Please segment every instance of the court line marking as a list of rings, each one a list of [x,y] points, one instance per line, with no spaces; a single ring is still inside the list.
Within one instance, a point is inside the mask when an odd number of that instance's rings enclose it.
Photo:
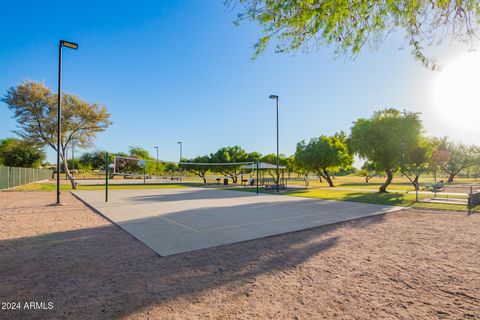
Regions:
[[[281,218],[277,219],[273,219],[256,222],[218,227],[200,230],[183,224],[162,216],[163,215],[154,215],[154,217],[162,219],[168,222],[184,228],[198,233],[222,230],[235,228],[276,222],[292,220],[293,219],[319,215],[319,212],[315,213],[311,213],[307,214]],[[145,203],[134,204],[130,204],[127,202],[119,199],[115,199],[117,203],[120,203],[128,207],[135,208],[145,213],[149,216],[152,216],[152,212],[140,206]],[[385,213],[397,211],[403,209],[403,207],[391,206],[389,210],[383,211],[377,211],[364,217],[372,216]],[[333,213],[346,211],[344,209],[351,209],[351,207],[346,205],[345,207],[339,208],[335,210],[320,212],[321,215],[327,214],[329,215]],[[332,200],[331,203],[340,203],[344,201],[338,201]],[[103,208],[109,208],[110,206],[108,204]],[[305,198],[304,201],[311,198]],[[299,203],[304,202],[300,200]]]
[[[154,217],[162,219],[168,222],[187,229],[196,232],[201,232],[201,230],[185,225],[167,218],[160,215],[154,215]],[[124,205],[129,207],[136,208],[140,211],[141,211],[147,214],[151,217],[152,216],[152,212],[148,210],[141,207],[140,208],[141,204],[133,205],[135,204],[128,204],[127,202],[117,199],[115,200],[124,204]],[[108,206],[104,207],[108,209]],[[128,221],[129,220],[125,221],[128,222]]]
[[[201,230],[201,232],[206,232],[215,231],[233,228],[248,226],[257,225],[276,222],[291,220],[293,219],[320,215],[317,213],[312,214],[308,214],[300,215],[292,217],[287,217],[283,218],[266,220],[258,222],[247,223],[220,227],[205,229]],[[400,207],[391,207],[396,210],[376,211],[368,215],[363,215],[360,217],[366,217],[398,211],[404,209]],[[331,214],[337,212],[341,212],[345,211],[345,207],[341,209],[333,210],[323,212],[320,214]],[[343,220],[339,220],[340,223]]]

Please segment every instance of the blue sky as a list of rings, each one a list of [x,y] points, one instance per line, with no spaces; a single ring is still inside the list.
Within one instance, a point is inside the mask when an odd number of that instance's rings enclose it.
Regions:
[[[437,119],[431,96],[432,88],[437,74],[426,69],[413,59],[408,48],[398,50],[406,44],[401,34],[395,34],[377,51],[367,50],[354,60],[334,57],[330,47],[303,53],[277,55],[270,50],[255,61],[251,61],[252,45],[259,36],[259,28],[252,23],[233,24],[237,12],[226,10],[222,0],[167,1],[62,1],[25,1],[4,3],[0,19],[0,93],[25,80],[40,80],[56,91],[57,46],[59,38],[79,42],[79,51],[64,50],[64,91],[76,94],[89,101],[105,104],[112,115],[113,125],[96,140],[96,148],[113,152],[126,150],[132,145],[142,146],[155,154],[154,146],[159,145],[161,159],[174,160],[178,157],[177,141],[183,141],[185,157],[210,153],[223,146],[238,144],[248,150],[269,153],[275,152],[275,109],[273,100],[268,99],[269,94],[278,94],[280,98],[280,127],[281,153],[294,153],[296,143],[301,140],[342,130],[348,131],[353,121],[359,117],[367,117],[375,110],[391,107],[421,112],[428,134],[445,135],[471,142],[468,132],[453,130]],[[15,123],[6,105],[0,102],[0,138],[14,136]],[[449,45],[433,49],[432,53],[447,62],[465,49]],[[53,153],[49,151],[49,160],[53,160]]]

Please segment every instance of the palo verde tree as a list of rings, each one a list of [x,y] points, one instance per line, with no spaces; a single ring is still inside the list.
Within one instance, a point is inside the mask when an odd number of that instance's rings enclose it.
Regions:
[[[21,140],[13,138],[7,138],[0,141],[0,164],[7,166],[17,167],[38,168],[46,157],[45,152],[40,148],[36,146]]]
[[[336,171],[340,168],[350,168],[353,162],[353,156],[347,145],[347,139],[345,134],[342,132],[329,137],[323,135],[318,138],[313,138],[307,143],[304,141],[299,142],[296,149],[295,158],[299,165],[309,171],[315,172],[320,177],[322,177],[326,180],[330,187],[335,187],[329,172]]]
[[[465,43],[471,43],[476,39],[480,17],[480,3],[476,0],[417,0],[382,1],[374,0],[340,1],[335,0],[226,0],[227,5],[233,6],[239,2],[242,8],[236,23],[246,20],[254,21],[262,27],[263,33],[255,46],[254,58],[266,50],[268,42],[277,40],[276,52],[290,52],[302,49],[306,50],[325,45],[333,47],[336,55],[357,56],[364,48],[377,49],[393,31],[399,30],[404,34],[413,56],[425,66],[431,68],[437,68],[435,61],[424,54],[424,47],[440,43],[443,39],[455,40]]]
[[[379,174],[374,164],[368,161],[366,161],[362,166],[359,172],[359,175],[365,178],[365,183],[369,183],[372,178],[379,176]]]
[[[204,183],[206,183],[207,182],[206,177],[207,172],[211,169],[210,166],[206,165],[201,165],[203,164],[207,164],[211,161],[209,156],[200,156],[190,159],[182,159],[183,163],[179,165],[179,167],[186,171],[194,174],[199,177],[203,179]]]
[[[226,147],[220,148],[217,152],[210,154],[210,161],[217,163],[234,163],[252,161],[254,160],[249,157],[252,156],[245,151],[245,150],[238,146],[234,146],[232,147]],[[233,183],[236,183],[238,176],[240,172],[241,165],[227,165],[223,166],[219,165],[212,167],[212,170],[226,176],[231,177]]]
[[[294,154],[289,156],[284,158],[283,161],[286,171],[288,176],[286,177],[290,178],[292,173],[296,172],[297,165],[296,162]]]
[[[468,145],[461,143],[450,141],[448,139],[444,138],[441,142],[438,148],[448,155],[447,160],[441,165],[441,169],[448,174],[448,182],[453,182],[455,177],[462,171],[476,164],[479,156],[480,152],[478,147],[472,145]]]
[[[402,154],[400,164],[400,171],[412,184],[416,188],[418,188],[418,183],[420,175],[429,171],[429,164],[432,154],[434,145],[431,140],[421,138],[418,142],[418,144],[412,148],[406,148],[405,152]]]
[[[442,143],[446,138],[441,139],[443,140],[436,139],[432,139],[433,148],[432,153],[430,157],[428,165],[429,171],[433,174],[435,182],[437,181],[437,175],[439,170],[444,167],[444,165],[448,162],[450,158],[450,154],[446,149],[442,147],[443,143]]]
[[[10,88],[2,100],[14,114],[18,128],[15,132],[27,142],[41,146],[49,146],[57,152],[57,95],[52,93],[42,82],[26,81],[15,87]],[[62,126],[60,146],[60,154],[63,170],[72,184],[72,188],[76,187],[73,177],[68,169],[66,155],[66,151],[72,141],[75,141],[76,147],[87,148],[92,146],[97,134],[104,131],[111,124],[110,115],[105,107],[95,103],[89,103],[74,95],[64,94],[62,98]]]
[[[422,124],[417,113],[407,112],[401,112],[395,109],[385,109],[380,111],[375,112],[371,118],[367,119],[362,118],[355,121],[351,131],[350,144],[354,152],[371,163],[376,169],[386,173],[387,179],[379,188],[379,192],[385,192],[393,178],[393,174],[400,169],[402,164],[406,161],[403,156],[418,147],[422,136]]]
[[[103,169],[105,168],[106,160],[106,151],[99,150],[95,150],[95,151],[88,152],[84,152],[78,159],[80,163],[80,166],[85,170],[96,170]],[[114,155],[110,153],[109,154],[109,162],[113,164]]]
[[[145,148],[138,146],[130,146],[129,149],[129,156],[132,157],[145,160],[153,160],[153,158],[150,154]]]

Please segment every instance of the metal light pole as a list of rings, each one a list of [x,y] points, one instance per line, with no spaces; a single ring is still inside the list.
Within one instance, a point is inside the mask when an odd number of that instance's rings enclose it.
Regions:
[[[279,119],[278,114],[279,100],[279,96],[277,95],[270,95],[269,98],[272,99],[276,100],[276,129],[277,141],[277,148],[276,171],[277,178],[276,191],[278,194],[279,190]]]
[[[180,141],[176,143],[179,144],[180,150],[179,148],[180,155],[179,162],[181,162],[182,156],[182,142]]]
[[[57,107],[57,187],[56,185],[57,192],[56,205],[61,205],[60,198],[60,160],[61,138],[61,92],[62,70],[62,48],[65,47],[76,50],[78,49],[78,44],[70,42],[64,40],[60,40],[59,44],[58,79]]]
[[[158,146],[153,147],[156,149],[156,167],[157,181],[158,179],[159,174],[158,169],[159,153],[159,151]]]
[[[180,149],[179,150],[180,152],[179,161],[180,163],[181,162],[182,158],[182,142],[180,141],[176,143],[179,144]],[[181,166],[180,168],[180,164],[179,162],[180,181],[181,181],[182,173]]]

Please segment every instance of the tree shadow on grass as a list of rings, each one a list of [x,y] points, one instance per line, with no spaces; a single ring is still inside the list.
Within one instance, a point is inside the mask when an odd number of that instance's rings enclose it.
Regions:
[[[335,200],[356,202],[376,204],[386,205],[401,206],[410,206],[415,202],[405,199],[405,194],[393,192],[391,193],[367,192],[350,192],[345,194],[335,194]],[[296,190],[292,192],[301,196],[303,193],[305,197],[309,197],[309,190],[302,190],[298,191]],[[326,197],[324,199],[330,199],[332,198]],[[322,198],[320,195],[318,198]]]
[[[79,318],[84,319],[116,318],[133,314],[153,305],[160,304],[182,297],[190,300],[201,299],[200,294],[213,288],[226,287],[236,290],[251,285],[259,275],[281,272],[296,267],[312,257],[336,246],[340,238],[332,234],[334,230],[347,224],[342,224],[316,228],[308,230],[165,257],[160,257],[144,245],[114,225],[45,234],[29,237],[0,241],[0,281],[2,285],[0,301],[51,301],[55,305],[53,310],[19,310],[3,313],[8,317],[19,319]],[[383,221],[383,214],[347,223],[350,227],[361,228]]]

